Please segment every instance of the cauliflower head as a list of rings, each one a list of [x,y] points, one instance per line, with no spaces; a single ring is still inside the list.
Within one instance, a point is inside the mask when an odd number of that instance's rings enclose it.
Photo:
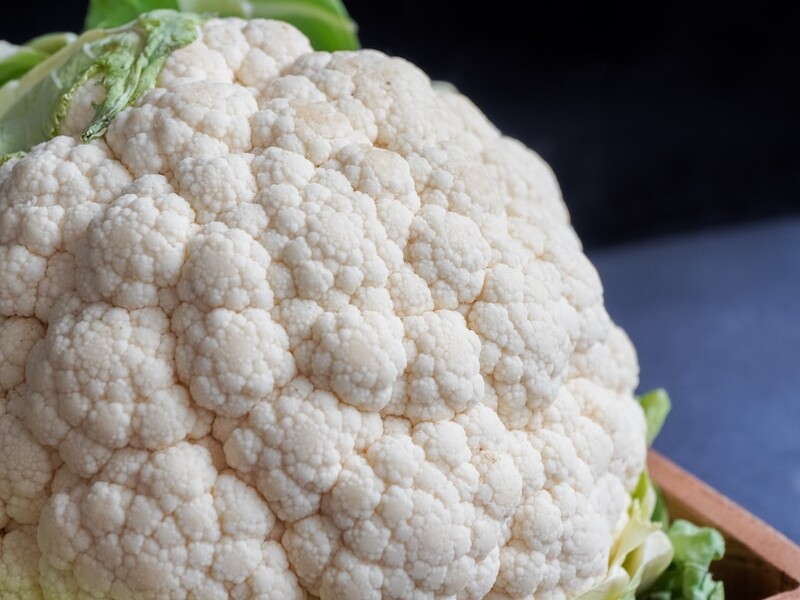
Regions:
[[[499,133],[466,97],[435,85],[413,64],[375,51],[314,52],[303,34],[284,22],[228,18],[199,21],[193,42],[168,54],[152,89],[111,119],[104,134],[89,142],[80,138],[105,90],[93,79],[74,90],[57,135],[0,166],[0,597],[24,600],[142,599],[515,600],[575,598],[606,577],[616,540],[626,524],[631,495],[646,464],[645,420],[634,395],[638,363],[629,341],[604,310],[601,284],[572,229],[554,175],[536,153]]]

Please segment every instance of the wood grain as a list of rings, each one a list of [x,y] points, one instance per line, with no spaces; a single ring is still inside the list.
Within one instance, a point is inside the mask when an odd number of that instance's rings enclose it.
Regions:
[[[726,557],[714,565],[714,574],[725,583],[726,600],[800,600],[800,548],[777,531],[701,481],[656,452],[651,451],[648,458],[648,467],[653,481],[662,489],[671,518],[685,518],[699,525],[710,525],[719,530],[726,539]]]

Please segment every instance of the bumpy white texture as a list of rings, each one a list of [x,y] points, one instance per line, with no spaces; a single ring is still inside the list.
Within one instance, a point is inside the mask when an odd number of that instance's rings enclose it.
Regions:
[[[77,309],[60,316],[49,324],[47,336],[32,351],[28,361],[29,369],[28,393],[22,412],[24,420],[35,437],[42,443],[58,449],[61,457],[78,475],[90,476],[102,469],[115,450],[127,447],[158,449],[177,443],[193,431],[198,418],[187,391],[177,383],[174,364],[175,341],[169,330],[169,321],[158,308],[131,311],[101,303],[81,306],[76,298]]]
[[[55,297],[72,288],[75,270],[74,260],[58,260],[66,254],[74,255],[77,245],[85,236],[88,225],[132,180],[125,166],[116,161],[103,141],[84,144],[75,139],[63,136],[36,147],[22,160],[11,160],[3,166],[0,184],[0,315],[35,316],[46,322]]]
[[[300,600],[304,597],[280,544],[271,538],[277,522],[259,494],[230,473],[218,473],[210,451],[199,445],[182,443],[154,454],[130,449],[120,450],[102,472],[88,481],[78,479],[60,486],[43,512],[39,526],[42,586],[47,597],[70,598],[76,597],[135,598],[144,600],[166,598],[250,598]]]
[[[345,460],[341,474],[322,506],[321,513],[290,524],[283,540],[292,563],[298,565],[298,574],[305,586],[323,598],[390,598],[437,597],[482,598],[492,585],[499,567],[498,547],[502,526],[521,497],[521,478],[503,440],[481,431],[470,437],[461,425],[450,421],[425,422],[411,428],[405,420],[388,419],[383,436],[369,446],[364,454],[354,454]],[[475,421],[490,431],[497,415],[480,407],[463,415],[466,422]]]
[[[225,445],[225,452],[229,464],[246,476],[252,477],[258,490],[269,500],[279,518],[285,521],[294,521],[318,512],[322,495],[330,491],[340,475],[344,458],[382,436],[382,423],[378,414],[365,413],[343,404],[330,392],[318,390],[305,378],[296,378],[273,403],[261,403],[250,412],[246,423],[232,432]]]
[[[0,318],[0,526],[5,526],[12,520],[19,524],[35,524],[38,520],[40,510],[48,496],[48,487],[55,468],[59,463],[56,453],[37,442],[19,420],[21,404],[26,394],[25,379],[25,364],[32,348],[44,335],[44,328],[36,319],[22,317]]]
[[[128,189],[105,210],[103,215],[92,221],[77,252],[77,274],[78,288],[85,301],[109,300],[115,305],[130,309],[160,306],[162,302],[159,297],[159,290],[175,286],[183,264],[186,242],[196,231],[195,214],[185,199],[173,193],[165,178],[143,177]]]
[[[28,525],[8,529],[0,539],[0,597],[18,600],[42,600],[43,597],[40,584],[39,569],[40,551],[37,541],[37,527]]]
[[[394,387],[392,403],[384,413],[402,415],[415,422],[422,421],[449,420],[481,401],[484,395],[484,381],[480,371],[480,342],[478,336],[470,330],[461,314],[454,311],[443,310],[439,311],[428,311],[420,315],[409,316],[404,319],[405,339],[405,350],[408,361],[404,377]]]
[[[77,139],[99,90],[93,81],[76,94],[64,134],[0,166],[0,596],[28,599],[303,599],[523,600],[573,598],[604,577],[615,536],[624,522],[630,493],[645,462],[644,416],[631,394],[637,383],[636,357],[628,339],[605,314],[599,278],[580,248],[551,170],[534,152],[500,134],[464,96],[432,87],[428,77],[407,62],[374,51],[314,53],[303,35],[286,23],[215,18],[204,25],[197,41],[169,56],[156,87],[113,120],[104,139],[84,145]]]
[[[288,339],[281,327],[274,322],[267,311],[256,309],[245,309],[242,313],[223,309],[216,309],[205,314],[190,305],[180,306],[172,324],[178,332],[177,363],[178,373],[191,392],[193,399],[201,406],[224,416],[233,417],[243,416],[260,402],[272,400],[276,390],[287,383],[296,372],[292,355],[287,351]]]

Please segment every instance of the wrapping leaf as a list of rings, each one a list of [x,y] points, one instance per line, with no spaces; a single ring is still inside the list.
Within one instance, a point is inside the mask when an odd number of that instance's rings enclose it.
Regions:
[[[121,26],[133,21],[146,12],[159,9],[166,9],[179,10],[178,0],[90,0],[88,11],[85,21],[85,30],[102,28],[107,29]]]
[[[628,512],[628,520],[612,549],[608,575],[604,579],[582,594],[578,600],[633,600],[636,596],[637,592],[652,584],[670,564],[673,556],[673,549],[670,541],[659,523],[653,521],[652,516],[657,504],[657,493],[646,471],[641,474],[638,484],[631,496],[631,502]]]
[[[351,50],[359,48],[356,25],[350,18],[341,0],[113,0],[91,0],[86,21],[86,29],[120,26],[136,18],[141,14],[154,9],[171,9],[202,14],[209,13],[224,17],[263,18],[277,19],[291,23],[303,32],[316,50]]]
[[[669,525],[669,517],[664,497],[659,488],[654,485],[654,489],[656,493],[656,504],[651,519],[655,522],[660,523],[664,530],[668,529]]]
[[[23,46],[16,46],[0,40],[0,86],[5,84],[20,77],[47,58],[47,54],[34,49]]]
[[[91,0],[86,22],[88,31],[78,38],[71,34],[52,34],[36,39],[21,47],[0,41],[0,163],[56,135],[76,90],[93,78],[99,78],[106,90],[106,95],[82,137],[88,140],[102,135],[110,122],[117,114],[154,85],[163,63],[172,51],[190,43],[198,36],[197,26],[210,14],[248,18],[259,17],[281,19],[294,24],[306,34],[316,48],[330,50],[359,48],[356,29],[340,0]]]
[[[102,135],[111,120],[143,93],[154,86],[163,63],[172,51],[192,42],[199,35],[200,16],[169,11],[156,11],[147,14],[127,26],[111,30],[92,30],[84,34],[30,71],[21,79],[0,89],[0,156],[26,151],[36,144],[47,140],[58,134],[60,124],[65,116],[74,92],[92,78],[100,78],[106,90],[105,99],[96,108],[96,114],[82,136],[85,141]]]
[[[715,581],[710,572],[710,566],[713,561],[721,559],[725,551],[725,542],[721,534],[714,529],[706,527],[698,527],[685,520],[676,520],[670,527],[667,533],[675,553],[673,562],[641,598],[648,600],[724,600],[724,587],[722,582]]]
[[[647,425],[647,443],[650,446],[658,435],[671,409],[671,402],[668,395],[664,389],[657,389],[642,395],[639,399],[645,414]]]
[[[581,595],[578,600],[724,600],[723,583],[714,581],[709,572],[709,564],[724,555],[724,540],[719,532],[710,528],[699,528],[686,521],[678,520],[669,527],[669,518],[663,496],[644,470],[631,496],[627,522],[612,549],[607,576]],[[671,403],[665,391],[658,389],[645,394],[639,398],[647,422],[647,441],[650,446],[660,431],[671,408]]]
[[[77,39],[77,35],[70,32],[56,32],[42,35],[32,39],[25,43],[25,47],[27,47],[45,54],[47,56],[54,54]]]
[[[0,40],[0,87],[11,81],[19,78],[76,38],[75,34],[65,33],[54,33],[35,38],[20,47]]]

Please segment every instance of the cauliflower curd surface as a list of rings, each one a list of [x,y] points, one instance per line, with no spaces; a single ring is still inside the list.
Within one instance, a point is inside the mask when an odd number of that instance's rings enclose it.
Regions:
[[[88,83],[73,102],[61,135],[0,166],[0,598],[27,600],[283,600],[574,599],[604,577],[646,454],[644,416],[633,395],[637,380],[636,356],[625,335],[604,310],[601,284],[572,229],[554,176],[537,154],[499,133],[466,98],[435,86],[416,66],[374,51],[313,53],[305,37],[285,22],[217,18],[205,23],[197,40],[169,56],[156,87],[114,119],[103,138],[86,144],[78,138],[103,87]]]

